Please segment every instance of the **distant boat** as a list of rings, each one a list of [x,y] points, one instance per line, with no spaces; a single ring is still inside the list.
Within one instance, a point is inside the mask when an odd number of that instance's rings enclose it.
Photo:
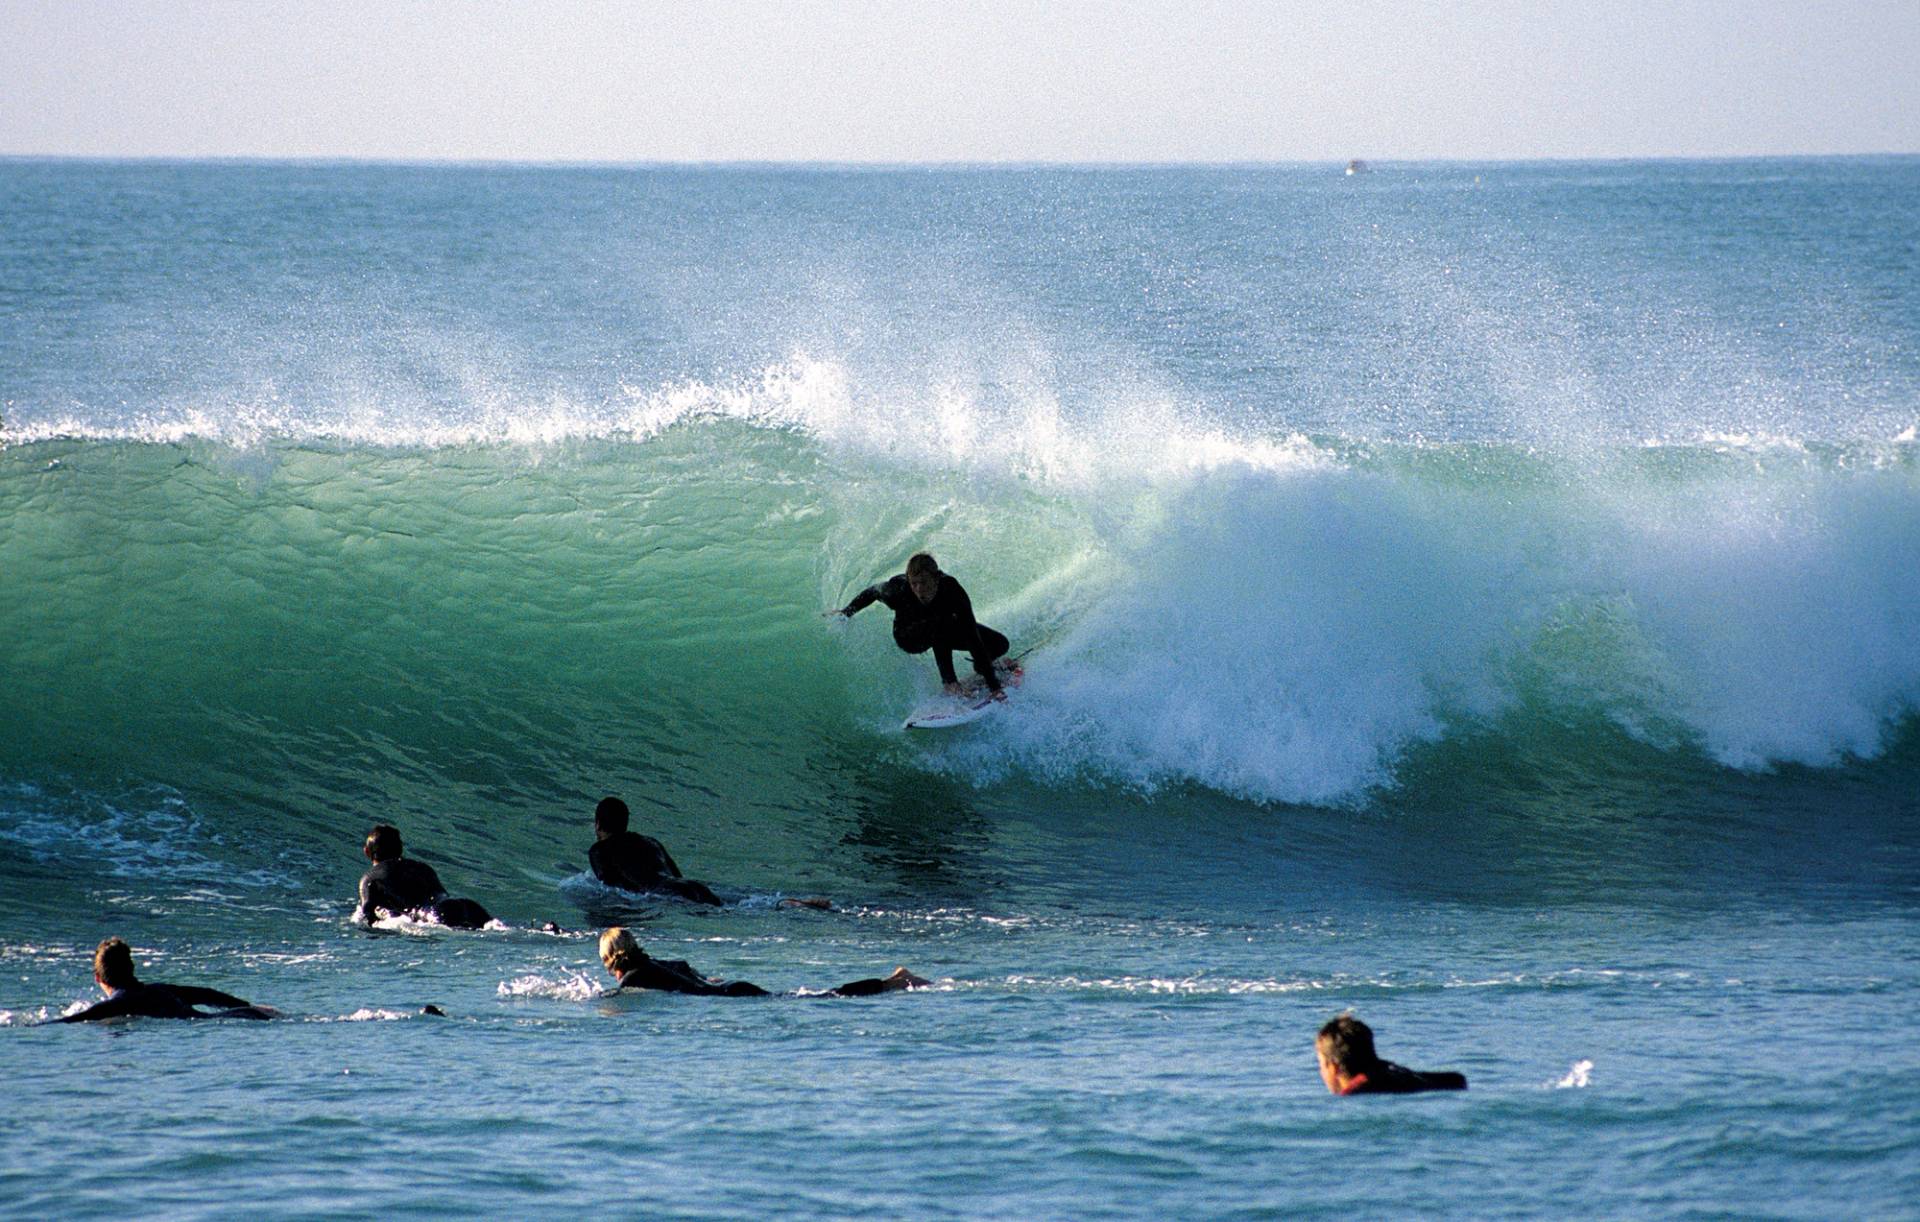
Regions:
[[[1355,158],[1348,161],[1345,171],[1346,175],[1351,176],[1367,172],[1369,168],[1367,162],[1361,159]]]

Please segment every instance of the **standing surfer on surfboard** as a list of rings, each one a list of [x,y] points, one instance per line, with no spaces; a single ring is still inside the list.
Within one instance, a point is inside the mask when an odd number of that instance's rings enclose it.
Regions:
[[[969,652],[974,670],[997,700],[1004,695],[993,662],[1007,653],[1011,645],[1004,635],[976,622],[967,592],[955,578],[941,571],[932,555],[922,551],[909,558],[905,573],[869,587],[836,613],[849,618],[878,600],[894,611],[893,638],[904,652],[917,654],[932,650],[945,689],[954,695],[962,692],[953,664],[954,650]]]

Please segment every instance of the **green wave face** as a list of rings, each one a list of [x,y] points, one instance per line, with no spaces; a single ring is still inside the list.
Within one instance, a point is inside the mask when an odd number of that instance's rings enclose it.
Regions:
[[[0,451],[0,561],[9,575],[0,621],[14,661],[0,760],[11,777],[164,783],[264,807],[336,818],[507,809],[570,818],[607,790],[716,809],[829,807],[929,776],[970,787],[1013,779],[1057,792],[1190,786],[1260,803],[1350,803],[1400,783],[1411,752],[1483,752],[1590,722],[1656,747],[1747,769],[1880,755],[1920,692],[1912,447],[1866,462],[1857,453],[1632,452],[1580,469],[1515,448],[1358,447],[1303,440],[1115,470],[939,463],[831,444],[799,428],[702,415],[644,437],[406,448],[311,442],[44,441]],[[904,740],[892,728],[933,687],[932,665],[894,652],[879,608],[846,625],[820,616],[925,546],[968,583],[982,617],[1036,651],[1020,714],[944,740]]]

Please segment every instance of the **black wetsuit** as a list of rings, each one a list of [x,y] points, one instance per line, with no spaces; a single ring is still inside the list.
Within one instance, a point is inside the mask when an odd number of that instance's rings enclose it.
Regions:
[[[932,649],[943,684],[958,683],[951,656],[957,649],[969,652],[974,670],[993,691],[1001,687],[992,662],[1006,654],[1011,645],[1005,635],[976,622],[969,597],[957,579],[942,572],[936,596],[924,605],[912,590],[904,573],[863,590],[844,610],[850,617],[878,600],[894,612],[893,635],[897,645],[907,653],[921,653]]]
[[[1351,1082],[1342,1095],[1416,1093],[1439,1090],[1465,1090],[1468,1082],[1463,1074],[1450,1071],[1414,1071],[1391,1062],[1382,1061]]]
[[[379,910],[394,915],[418,914],[452,928],[480,928],[492,919],[486,909],[475,900],[449,897],[432,867],[418,860],[399,858],[374,864],[360,880],[358,915],[371,923]]]
[[[771,996],[767,990],[746,981],[715,983],[702,976],[685,961],[662,961],[647,956],[640,965],[621,974],[619,988],[649,989],[700,995],[729,996]],[[870,996],[894,990],[881,978],[868,978],[847,983],[829,991],[829,995],[848,997]]]
[[[685,961],[663,961],[644,956],[640,965],[621,974],[619,988],[648,989],[699,995],[742,996],[767,996],[769,992],[744,980],[717,984],[700,975]]]
[[[589,849],[590,868],[597,879],[607,885],[634,892],[662,892],[700,903],[720,906],[723,902],[705,883],[682,878],[680,870],[663,845],[653,838],[629,831],[622,831],[595,842]]]
[[[83,1022],[131,1016],[176,1019],[223,1017],[264,1019],[270,1016],[243,999],[215,989],[158,982],[136,982],[82,1011],[49,1021],[59,1023]],[[203,1013],[194,1007],[221,1007],[212,1013]]]

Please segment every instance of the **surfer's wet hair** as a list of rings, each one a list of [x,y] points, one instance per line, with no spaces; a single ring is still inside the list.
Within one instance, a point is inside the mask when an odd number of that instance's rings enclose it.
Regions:
[[[366,838],[364,849],[366,856],[376,863],[401,857],[403,853],[403,843],[399,831],[392,825],[380,824],[373,827]]]
[[[1342,1014],[1324,1024],[1317,1035],[1316,1045],[1329,1062],[1346,1074],[1365,1073],[1379,1062],[1371,1030],[1365,1023],[1350,1014]]]
[[[134,966],[129,945],[119,937],[109,937],[98,944],[94,957],[94,971],[97,978],[109,988],[120,989],[132,986],[135,982]]]
[[[614,796],[607,796],[600,800],[594,811],[594,824],[597,829],[615,833],[627,830],[630,818],[630,810],[623,800]]]
[[[940,570],[934,556],[926,551],[915,554],[909,558],[906,568],[906,574],[910,577],[938,574]]]
[[[599,940],[599,951],[603,964],[612,972],[623,975],[645,961],[646,956],[628,929],[624,927],[611,927],[603,932]]]

